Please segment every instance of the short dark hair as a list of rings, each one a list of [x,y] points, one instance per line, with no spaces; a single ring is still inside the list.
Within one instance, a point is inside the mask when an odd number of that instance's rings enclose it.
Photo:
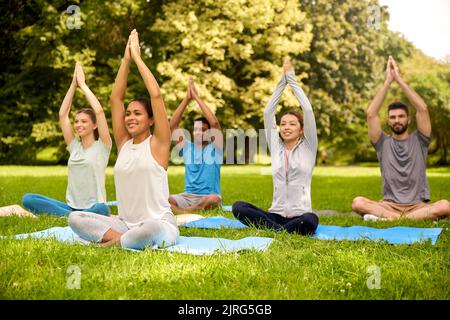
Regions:
[[[130,103],[135,101],[141,103],[144,107],[146,111],[148,114],[148,118],[149,118],[153,117],[153,114],[151,102],[148,98],[144,97],[137,97],[130,101]]]
[[[205,117],[199,117],[195,119],[194,122],[199,121],[203,122],[202,123],[207,125],[209,130],[210,128],[211,127],[209,122],[208,121]]]
[[[96,115],[93,109],[88,108],[84,108],[76,112],[76,116],[77,115],[81,113],[87,114],[95,125],[97,122]],[[95,140],[97,140],[99,139],[99,135],[98,128],[94,129],[94,134]]]
[[[400,109],[401,109],[405,111],[408,116],[409,114],[409,109],[407,105],[402,102],[397,101],[392,103],[388,106],[388,114],[391,110]]]

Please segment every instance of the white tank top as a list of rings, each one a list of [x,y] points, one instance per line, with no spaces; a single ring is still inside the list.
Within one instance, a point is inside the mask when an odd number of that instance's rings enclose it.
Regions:
[[[119,153],[114,169],[114,175],[119,218],[126,222],[129,226],[135,225],[149,218],[160,219],[167,213],[172,214],[171,208],[168,200],[169,196],[169,192],[167,172],[152,156],[150,140],[152,136],[150,136],[139,144],[134,144],[132,139],[127,141],[123,146]]]

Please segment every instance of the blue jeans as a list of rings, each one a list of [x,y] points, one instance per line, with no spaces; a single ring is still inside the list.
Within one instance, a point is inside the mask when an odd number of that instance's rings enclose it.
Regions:
[[[290,218],[286,218],[278,214],[267,212],[249,203],[241,201],[237,201],[232,206],[232,211],[234,216],[243,223],[248,226],[254,226],[258,228],[268,228],[277,231],[281,231],[285,230],[289,233],[297,233],[303,235],[310,235],[314,234],[318,226],[318,217],[313,213],[305,213],[300,216]]]
[[[29,194],[24,194],[22,201],[23,206],[28,210],[36,214],[42,214],[44,213],[56,216],[68,216],[71,212],[76,211],[86,211],[95,213],[106,216],[109,216],[110,212],[109,208],[106,204],[102,203],[97,203],[89,208],[85,209],[79,209],[70,207],[69,205],[63,202],[44,196],[37,194]]]

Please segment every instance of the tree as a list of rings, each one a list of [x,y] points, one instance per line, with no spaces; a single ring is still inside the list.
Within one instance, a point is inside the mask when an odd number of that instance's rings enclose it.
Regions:
[[[159,48],[164,54],[165,58],[158,65],[158,70],[165,80],[162,88],[166,103],[174,110],[185,94],[188,75],[192,75],[198,84],[199,92],[219,117],[224,128],[238,128],[261,127],[262,111],[282,73],[282,61],[284,57],[308,50],[312,35],[311,26],[307,21],[305,14],[299,9],[298,2],[293,0],[282,1],[272,0],[209,0],[193,1],[173,1],[163,6],[163,16],[155,22],[152,30],[162,33],[164,40]],[[190,125],[193,115],[184,122]],[[289,99],[284,99],[283,104],[289,104]],[[305,73],[300,73],[299,78],[304,77]]]
[[[33,163],[37,151],[48,146],[59,147],[58,159],[63,164],[68,157],[58,124],[58,110],[69,85],[75,62],[80,61],[84,67],[88,83],[101,102],[109,119],[109,96],[129,33],[134,28],[138,29],[144,58],[161,85],[167,107],[174,111],[185,94],[188,75],[193,75],[203,98],[216,113],[224,128],[262,128],[263,110],[282,72],[282,59],[287,56],[293,59],[298,79],[310,99],[315,111],[318,128],[320,148],[332,150],[332,158],[344,162],[377,159],[368,139],[364,112],[382,80],[387,56],[392,55],[400,63],[406,79],[428,100],[433,123],[433,141],[429,151],[444,163],[448,157],[448,63],[438,63],[424,56],[419,58],[413,45],[399,35],[387,29],[388,14],[375,0],[284,0],[201,0],[196,2],[191,0],[124,0],[119,2],[87,1],[72,1],[78,11],[69,10],[66,1],[31,1],[20,0],[1,2],[0,47],[1,52],[0,97],[2,103],[0,115],[0,163]],[[139,75],[133,66],[128,81],[127,98],[148,94]],[[280,103],[282,109],[298,108],[296,98],[287,90]],[[76,94],[73,111],[87,105],[83,95]],[[195,115],[192,109],[182,125],[190,126]],[[79,23],[79,28],[70,28],[70,21]],[[399,94],[394,88],[387,100]],[[116,159],[113,148],[111,163]]]
[[[69,86],[76,60],[83,64],[90,86],[99,99],[107,114],[109,113],[109,96],[129,33],[134,28],[145,30],[157,17],[162,1],[140,2],[128,0],[119,3],[98,1],[72,1],[78,7],[77,11],[68,10],[68,4],[63,1],[47,1],[39,0],[34,2],[24,1],[11,1],[2,3],[1,29],[3,33],[2,38],[2,70],[6,70],[0,77],[0,94],[3,110],[0,115],[0,163],[9,163],[13,162],[28,163],[32,162],[38,149],[49,145],[60,146],[58,157],[64,163],[67,156],[58,125],[58,111],[65,93]],[[129,82],[128,97],[140,94],[145,88],[135,72],[131,74]],[[152,43],[156,43],[154,34],[143,35],[142,40],[144,54],[150,55]],[[74,110],[86,106],[86,101],[79,93],[74,100]],[[79,28],[70,25],[67,20],[75,14],[79,16]]]
[[[321,149],[328,149],[332,152],[334,160],[354,161],[365,157],[371,148],[368,142],[365,118],[365,110],[380,79],[380,72],[385,60],[379,53],[384,34],[388,33],[386,22],[388,18],[384,8],[378,6],[378,1],[342,0],[335,1],[317,0],[301,0],[301,7],[306,13],[313,26],[313,38],[310,50],[301,54],[296,57],[308,75],[305,82],[309,89],[308,95],[315,111],[318,127],[318,132]]]

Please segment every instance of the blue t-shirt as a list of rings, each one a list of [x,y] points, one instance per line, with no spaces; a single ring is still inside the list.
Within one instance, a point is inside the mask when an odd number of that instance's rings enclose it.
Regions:
[[[190,141],[185,141],[184,147],[179,151],[179,155],[183,157],[185,168],[185,193],[206,195],[207,194],[221,194],[220,187],[220,168],[223,162],[223,151],[215,147],[213,143],[209,143],[206,147],[198,147]]]

